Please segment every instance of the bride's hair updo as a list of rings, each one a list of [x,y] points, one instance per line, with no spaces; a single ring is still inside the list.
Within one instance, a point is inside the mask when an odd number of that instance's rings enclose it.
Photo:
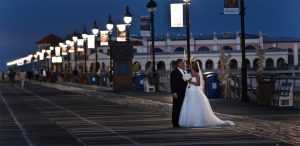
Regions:
[[[191,66],[194,71],[199,72],[199,70],[196,60],[195,62],[191,62]]]

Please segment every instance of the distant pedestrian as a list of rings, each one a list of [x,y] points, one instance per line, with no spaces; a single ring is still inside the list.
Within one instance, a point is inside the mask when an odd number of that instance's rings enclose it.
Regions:
[[[20,73],[19,73],[21,85],[21,88],[24,88],[24,85],[26,77],[26,72],[22,70],[21,71]]]
[[[9,71],[8,75],[11,82],[12,88],[14,85],[15,72],[11,71]]]
[[[47,74],[45,68],[42,72],[42,77],[43,81],[46,81],[47,79]]]

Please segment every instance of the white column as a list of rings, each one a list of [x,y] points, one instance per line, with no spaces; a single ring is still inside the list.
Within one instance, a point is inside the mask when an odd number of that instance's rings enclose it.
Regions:
[[[294,43],[293,46],[293,54],[294,62],[294,66],[297,66],[299,64],[298,59],[298,43]]]

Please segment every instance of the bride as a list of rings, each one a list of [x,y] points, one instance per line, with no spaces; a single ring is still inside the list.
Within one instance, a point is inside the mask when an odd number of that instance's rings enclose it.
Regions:
[[[188,85],[186,89],[185,96],[181,110],[179,119],[179,123],[180,127],[199,127],[208,126],[227,125],[235,125],[233,122],[229,121],[224,121],[215,116],[210,105],[209,101],[203,91],[203,86],[204,88],[202,74],[197,61],[193,61],[192,63],[191,61],[191,73],[192,79],[188,81]]]

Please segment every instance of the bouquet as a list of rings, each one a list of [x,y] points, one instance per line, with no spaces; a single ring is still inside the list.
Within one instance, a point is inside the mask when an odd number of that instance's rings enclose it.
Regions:
[[[184,73],[182,79],[185,81],[189,81],[193,78],[192,77],[190,73],[186,73],[185,75]]]

